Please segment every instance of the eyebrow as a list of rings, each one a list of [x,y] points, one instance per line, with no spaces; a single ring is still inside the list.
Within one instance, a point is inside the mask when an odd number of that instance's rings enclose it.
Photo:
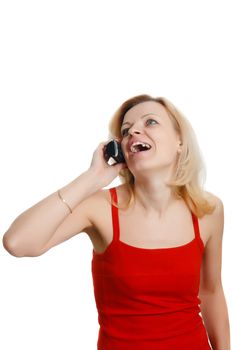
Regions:
[[[156,115],[157,117],[157,114],[153,113],[148,113],[144,115],[139,118],[142,119],[147,116],[150,115]],[[125,122],[121,125],[123,126],[125,124],[132,124],[128,122]]]

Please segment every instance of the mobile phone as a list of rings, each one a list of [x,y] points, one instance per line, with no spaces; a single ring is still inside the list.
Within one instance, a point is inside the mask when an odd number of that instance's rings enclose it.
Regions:
[[[105,144],[105,148],[104,155],[106,160],[107,160],[111,157],[118,163],[126,162],[121,148],[121,144],[119,142],[114,139],[112,139],[106,146]]]

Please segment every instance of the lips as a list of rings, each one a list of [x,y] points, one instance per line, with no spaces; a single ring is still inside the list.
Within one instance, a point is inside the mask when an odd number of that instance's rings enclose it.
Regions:
[[[129,153],[129,157],[136,157],[134,156],[139,157],[137,156],[141,157],[139,156],[146,157],[145,153],[146,154],[149,153],[151,149],[147,149],[149,150],[134,152],[130,151]]]
[[[134,157],[138,158],[139,156],[139,160],[141,158],[149,157],[151,155],[146,153],[150,153],[151,149],[152,151],[152,146],[150,149],[142,151],[134,152],[133,152],[129,150],[128,153],[129,159],[133,159]],[[154,148],[153,149],[154,151]]]
[[[145,140],[134,138],[132,139],[131,139],[128,145],[128,150],[131,154],[132,152],[131,151],[131,147],[133,143],[137,142],[148,143],[151,147],[152,149],[152,145],[148,142]]]

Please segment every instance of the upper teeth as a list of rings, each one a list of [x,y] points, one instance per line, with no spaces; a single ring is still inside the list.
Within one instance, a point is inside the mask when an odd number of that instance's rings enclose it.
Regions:
[[[140,145],[140,144],[143,145],[143,146],[148,148],[148,149],[152,147],[149,145],[149,144],[138,141],[136,142],[135,142],[131,145],[130,150],[133,152],[137,152],[137,150],[135,146]]]

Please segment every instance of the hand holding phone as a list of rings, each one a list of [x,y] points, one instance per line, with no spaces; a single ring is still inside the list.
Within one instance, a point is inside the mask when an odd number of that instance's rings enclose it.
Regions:
[[[127,165],[125,161],[123,163],[122,153],[121,149],[119,152],[119,145],[121,144],[116,145],[115,142],[109,141],[110,140],[100,143],[94,152],[93,155],[90,167],[89,166],[89,171],[94,172],[99,188],[105,187],[111,183],[119,174],[122,169],[127,168]],[[116,162],[113,164],[108,164],[108,161],[111,156]],[[113,145],[118,148],[116,150]],[[121,162],[117,162],[118,159]]]

